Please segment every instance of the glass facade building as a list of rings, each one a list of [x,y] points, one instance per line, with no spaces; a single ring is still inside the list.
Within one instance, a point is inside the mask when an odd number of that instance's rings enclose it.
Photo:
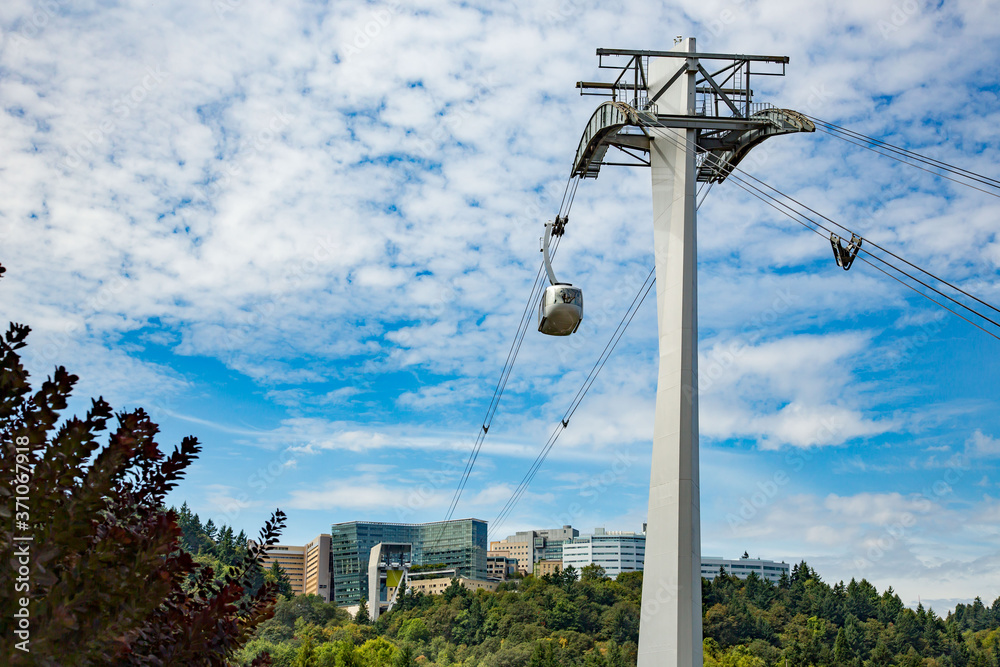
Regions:
[[[371,599],[368,589],[368,567],[370,551],[377,543],[412,544],[412,565],[444,564],[448,568],[454,568],[458,576],[483,580],[487,579],[487,522],[476,519],[462,519],[452,521],[421,524],[405,524],[355,521],[331,525],[331,555],[333,562],[333,590],[332,601],[341,606],[357,605],[362,598]]]

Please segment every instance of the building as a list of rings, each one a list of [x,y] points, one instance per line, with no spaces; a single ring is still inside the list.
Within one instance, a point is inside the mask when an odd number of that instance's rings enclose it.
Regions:
[[[435,595],[443,593],[451,584],[454,579],[446,576],[444,577],[438,577],[422,579],[409,579],[407,586],[407,590],[411,593],[420,592],[427,595]],[[459,584],[468,590],[475,592],[477,590],[497,591],[500,581],[495,581],[476,580],[463,577],[456,577]]]
[[[276,561],[290,581],[293,594],[300,595],[304,593],[305,557],[306,548],[302,546],[280,545],[272,545],[266,549],[263,559],[263,566],[265,570],[270,569]]]
[[[491,580],[505,581],[513,575],[517,571],[518,565],[517,559],[508,557],[504,551],[489,551],[487,555],[487,578]]]
[[[534,572],[534,576],[541,577],[558,573],[562,571],[563,564],[561,560],[542,560],[535,564]]]
[[[330,535],[322,534],[303,546],[275,545],[267,548],[263,560],[263,567],[268,570],[276,561],[290,580],[293,595],[307,594],[319,595],[325,601],[331,601],[332,565],[330,550]]]
[[[508,558],[517,562],[517,569],[523,574],[532,574],[533,555],[532,557],[533,546],[530,541],[511,541],[510,537],[503,540],[491,542],[489,552],[495,554],[503,554]]]
[[[386,612],[390,611],[395,603],[402,583],[408,580],[408,573],[412,564],[412,545],[384,543],[379,542],[370,550],[368,568],[368,584],[367,589],[370,595],[368,601],[369,617],[372,622],[376,621],[382,613],[384,607]]]
[[[331,602],[332,588],[332,575],[333,563],[330,549],[332,537],[328,534],[322,534],[305,545],[305,562],[304,593],[317,595],[327,602]]]
[[[408,524],[354,521],[331,525],[331,556],[333,564],[333,594],[330,600],[340,606],[358,605],[361,599],[370,600],[368,574],[372,548],[379,544],[406,544],[411,546],[411,566],[422,566],[438,564],[455,570],[457,576],[477,580],[487,580],[487,525],[485,521],[469,518],[458,520],[420,524]]]
[[[717,557],[701,557],[701,577],[713,581],[723,567],[728,574],[744,579],[752,572],[755,572],[758,576],[773,583],[778,583],[782,574],[790,575],[790,564],[759,559],[752,559],[747,557],[736,560],[730,560]]]
[[[646,536],[642,533],[610,531],[596,527],[594,534],[574,538],[562,544],[562,564],[564,568],[573,567],[578,571],[591,563],[603,567],[607,576],[614,577],[623,572],[641,571],[643,568]]]
[[[505,551],[509,557],[518,559],[518,569],[525,574],[533,573],[533,564],[543,560],[562,560],[562,545],[569,540],[579,536],[579,531],[565,524],[563,528],[525,531],[520,531],[500,541],[491,542],[490,551]]]

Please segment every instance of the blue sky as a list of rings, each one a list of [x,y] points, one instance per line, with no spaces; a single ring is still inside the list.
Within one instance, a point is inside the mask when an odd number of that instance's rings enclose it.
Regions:
[[[996,177],[999,26],[990,2],[844,1],[801,5],[785,1],[453,3],[434,0],[401,4],[212,0],[167,3],[6,1],[0,7],[0,260],[9,270],[0,289],[4,317],[34,327],[27,363],[38,380],[59,362],[81,376],[78,397],[103,395],[117,407],[145,407],[162,426],[164,446],[196,434],[206,449],[170,500],[253,534],[276,506],[290,513],[285,542],[301,544],[340,520],[429,521],[442,519],[494,389],[538,264],[542,223],[555,215],[578,139],[598,100],[577,95],[576,80],[600,80],[595,48],[669,49],[675,35],[695,36],[705,51],[788,55],[786,77],[758,80],[757,99],[804,112]],[[1000,597],[999,343],[859,263],[847,274],[834,265],[830,245],[728,183],[713,189],[699,213],[699,269],[703,554],[809,561],[828,581],[862,577],[943,610],[975,596]],[[556,266],[559,276],[585,288],[588,314],[578,334],[565,340],[529,332],[457,514],[493,520],[556,424],[652,265],[648,171],[610,168],[580,186]],[[750,173],[992,303],[1000,303],[999,201],[816,133],[771,139],[741,166]],[[581,529],[638,530],[645,519],[655,374],[655,304],[649,299],[500,535],[570,523]]]

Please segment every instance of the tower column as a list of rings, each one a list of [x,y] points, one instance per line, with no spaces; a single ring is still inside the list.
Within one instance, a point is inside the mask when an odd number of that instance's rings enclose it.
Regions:
[[[696,168],[694,147],[697,129],[663,129],[672,139],[654,136],[650,143],[659,347],[659,363],[646,540],[638,662],[639,667],[702,667],[700,500],[699,479],[697,375]],[[687,68],[656,101],[657,113],[695,116],[697,60],[689,59]],[[683,60],[674,58],[652,58],[649,65],[649,98],[673,77]],[[694,38],[685,39],[673,48],[677,51],[696,53]]]

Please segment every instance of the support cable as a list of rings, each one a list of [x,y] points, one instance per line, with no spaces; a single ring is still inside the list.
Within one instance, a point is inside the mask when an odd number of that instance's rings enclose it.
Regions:
[[[865,242],[926,275],[944,284],[1000,314],[1000,309],[981,299],[971,294],[959,287],[931,273],[907,260],[869,239],[862,237]],[[846,227],[780,191],[748,173],[737,168],[744,175],[797,204],[804,209],[820,217],[843,230],[849,233],[855,233]],[[877,257],[871,253],[862,246],[862,250],[873,257]]]
[[[605,365],[655,283],[655,265],[639,289],[598,359],[585,379],[565,412],[514,491],[494,520],[491,525],[490,535],[495,535],[497,531],[509,517],[511,513],[530,485],[561,434],[568,428],[569,422],[587,394]],[[696,209],[701,206],[708,194],[709,187],[696,205]]]
[[[925,164],[944,170],[991,187],[1000,188],[1000,180],[996,179],[932,158],[920,154],[888,143],[815,117],[803,114],[811,120],[823,126],[827,133],[847,141],[844,136],[871,144],[885,150],[914,159]],[[879,153],[888,157],[891,157],[883,153]]]
[[[960,184],[988,195],[1000,198],[1000,193],[987,190],[970,184],[970,183],[954,178],[945,175],[927,168],[923,167],[891,154],[879,151],[871,147],[832,132],[820,127],[819,131],[842,140],[846,142],[873,152],[896,161],[955,183]],[[970,177],[964,177],[977,182],[982,182],[977,179]],[[946,171],[950,171],[942,167],[940,168]]]
[[[597,361],[565,411],[560,421],[556,426],[517,487],[493,521],[490,533],[494,534],[506,520],[528,488],[561,434],[567,429],[570,420],[589,391],[627,329],[644,300],[655,283],[655,266],[646,278]]]
[[[544,263],[538,271],[505,362],[482,424],[455,490],[447,511],[445,521],[451,520],[467,484],[497,410],[530,323],[534,305],[538,300],[544,288]],[[567,218],[573,203],[580,178],[570,176],[564,189],[557,217]],[[557,237],[550,255],[554,258],[562,238]]]
[[[738,186],[780,212],[824,238],[828,238],[817,227],[828,231],[822,224],[795,211],[775,198],[771,197],[765,192],[755,187],[748,182],[737,177],[733,180]],[[996,339],[1000,340],[999,336],[924,293],[915,287],[890,274],[864,257],[859,255],[858,259],[931,301],[944,309]],[[868,253],[871,257],[929,289],[937,294],[971,312],[996,326],[1000,327],[998,323],[923,282],[875,255]],[[801,216],[816,226],[814,227],[798,219],[796,215]]]
[[[801,217],[829,234],[833,234],[832,230],[821,223],[796,210],[783,201],[759,188],[749,181],[733,173],[738,172],[765,186],[779,195],[853,235],[853,231],[767,184],[737,167],[733,167],[729,175],[740,187],[789,217],[822,236],[817,229],[805,224],[795,216]],[[1000,324],[996,321],[930,285],[866,249],[862,246],[862,250],[870,257],[982,319],[999,328]],[[1000,312],[996,307],[976,297],[947,281],[886,250],[879,245],[869,241],[870,244],[943,284],[948,286],[995,311]],[[911,285],[897,279],[901,283],[1000,341],[1000,337],[930,297]],[[654,132],[681,147],[681,144],[668,134],[659,132],[654,127]],[[859,256],[862,261],[878,269],[873,263]],[[869,240],[859,236],[864,242]],[[716,156],[709,156],[717,160]]]

